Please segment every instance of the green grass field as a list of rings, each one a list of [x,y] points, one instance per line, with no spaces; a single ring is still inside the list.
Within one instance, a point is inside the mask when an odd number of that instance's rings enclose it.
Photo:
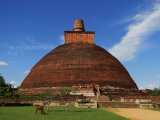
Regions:
[[[62,106],[60,107],[49,107],[49,111],[45,110],[46,112],[46,114],[45,115],[41,115],[40,112],[36,113],[35,112],[35,107],[33,106],[24,106],[26,107],[22,106],[24,107],[0,107],[0,119],[3,120],[129,120],[127,119],[122,117],[114,114],[105,110],[100,109],[82,108],[69,107],[68,110],[70,111],[66,112],[65,109],[66,108]]]

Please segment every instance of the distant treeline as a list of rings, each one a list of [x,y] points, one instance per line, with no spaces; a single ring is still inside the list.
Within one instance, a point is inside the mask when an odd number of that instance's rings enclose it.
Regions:
[[[150,95],[160,95],[160,88],[156,88],[152,90],[150,89],[146,89],[147,94]]]

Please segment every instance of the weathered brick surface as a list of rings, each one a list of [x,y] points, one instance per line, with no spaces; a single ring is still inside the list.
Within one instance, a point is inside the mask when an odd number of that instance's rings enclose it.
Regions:
[[[108,52],[104,49],[98,46],[93,44],[83,43],[74,43],[72,44],[65,44],[58,47],[53,50],[45,56],[34,66],[29,74],[22,83],[20,87],[21,88],[29,88],[50,87],[69,87],[74,85],[85,84],[97,84],[101,86],[107,86],[107,85],[116,87],[133,89],[137,89],[137,87],[135,83],[132,79],[127,71],[121,63],[114,57]]]
[[[71,43],[78,43],[82,42],[83,43],[87,43],[94,44],[94,32],[84,32],[70,31],[65,31],[65,42],[66,44]]]
[[[29,74],[22,83],[20,87],[22,89],[28,88],[55,87],[68,87],[77,86],[81,84],[96,84],[100,86],[101,88],[105,86],[109,86],[111,88],[121,88],[134,89],[138,89],[137,86],[130,76],[129,74],[122,64],[106,50],[96,45],[94,45],[94,32],[89,32],[85,31],[83,20],[79,19],[75,20],[73,31],[65,31],[65,44],[60,46],[59,46],[53,50],[44,57],[34,66]]]

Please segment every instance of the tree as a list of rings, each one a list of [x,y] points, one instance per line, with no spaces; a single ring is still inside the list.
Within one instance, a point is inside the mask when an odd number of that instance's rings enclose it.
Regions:
[[[15,96],[15,92],[12,84],[6,84],[5,81],[4,77],[1,75],[0,76],[0,96],[4,96],[9,97]]]
[[[6,86],[5,81],[2,75],[0,73],[0,96],[4,96],[5,94],[5,84]]]
[[[160,89],[158,88],[156,88],[152,90],[150,89],[146,89],[148,95],[160,95]]]
[[[0,87],[5,87],[6,83],[5,85],[5,81],[2,75],[0,73]]]
[[[3,94],[7,97],[11,97],[15,95],[14,91],[13,86],[12,84],[6,84],[5,89],[5,94]]]

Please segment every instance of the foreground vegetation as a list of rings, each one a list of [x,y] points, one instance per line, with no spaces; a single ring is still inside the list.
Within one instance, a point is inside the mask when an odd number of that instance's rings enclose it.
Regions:
[[[151,108],[153,109],[149,109],[151,110],[160,111],[160,108]]]
[[[4,78],[0,73],[0,96],[11,97],[16,97],[19,95],[17,94],[18,88],[14,88],[12,84],[6,83],[5,84],[5,79]]]
[[[27,106],[23,107],[19,106],[21,107],[0,107],[0,119],[3,120],[127,120],[127,119],[120,116],[114,114],[105,110],[100,109],[82,108],[69,107],[68,110],[70,111],[66,112],[65,109],[65,107],[64,106],[56,107],[49,107],[49,111],[45,110],[46,112],[46,114],[45,115],[41,115],[38,111],[38,113],[35,113],[35,107],[31,106]]]

